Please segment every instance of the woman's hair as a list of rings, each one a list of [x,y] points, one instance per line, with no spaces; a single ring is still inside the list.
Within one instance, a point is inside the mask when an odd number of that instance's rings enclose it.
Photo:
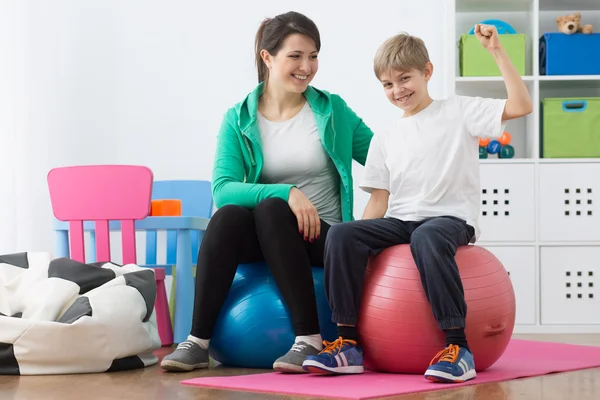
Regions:
[[[313,40],[318,52],[321,45],[319,32],[317,26],[312,20],[300,13],[291,11],[274,17],[263,20],[256,34],[255,45],[255,52],[256,64],[258,72],[258,83],[266,81],[268,76],[268,69],[262,59],[260,53],[262,49],[267,50],[273,57],[277,54],[287,36],[298,33],[306,36]]]

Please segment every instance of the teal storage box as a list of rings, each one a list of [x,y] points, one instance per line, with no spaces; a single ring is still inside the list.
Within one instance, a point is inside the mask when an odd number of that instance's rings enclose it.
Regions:
[[[543,158],[600,158],[600,97],[594,98],[547,98],[542,101],[542,114],[540,143],[541,147],[540,151]]]
[[[460,76],[501,76],[501,73],[492,55],[481,44],[475,35],[471,34],[463,34],[459,44]],[[526,63],[526,35],[522,34],[499,34],[500,41],[507,54],[521,76],[525,75]]]

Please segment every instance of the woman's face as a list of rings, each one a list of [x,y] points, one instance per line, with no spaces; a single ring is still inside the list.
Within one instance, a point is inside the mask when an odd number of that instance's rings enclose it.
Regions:
[[[303,93],[314,77],[318,69],[318,51],[313,40],[306,36],[301,34],[292,34],[285,39],[278,53],[274,56],[271,55],[264,49],[261,54],[263,59],[269,70],[269,85],[275,86],[290,92],[299,93]]]

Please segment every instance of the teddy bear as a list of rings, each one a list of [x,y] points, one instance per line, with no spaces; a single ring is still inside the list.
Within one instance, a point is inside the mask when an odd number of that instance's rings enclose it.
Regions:
[[[563,33],[569,35],[576,33],[581,32],[585,34],[592,34],[592,25],[588,24],[581,26],[581,12],[576,12],[569,15],[564,16],[560,16],[556,18],[556,22],[558,26],[558,30]]]

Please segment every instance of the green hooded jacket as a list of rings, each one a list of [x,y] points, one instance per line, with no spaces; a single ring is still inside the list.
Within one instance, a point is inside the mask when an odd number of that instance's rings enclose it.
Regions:
[[[228,110],[224,117],[217,140],[217,145],[212,178],[212,191],[215,204],[218,208],[230,204],[237,205],[252,209],[263,200],[275,197],[288,201],[290,189],[295,185],[281,184],[259,184],[259,180],[263,164],[261,137],[257,120],[257,108],[264,84],[260,83],[245,99]],[[366,125],[348,106],[340,96],[309,86],[304,94],[314,113],[322,144],[334,163],[340,178],[341,213],[343,221],[353,221],[353,195],[352,158],[364,166],[373,132]]]

